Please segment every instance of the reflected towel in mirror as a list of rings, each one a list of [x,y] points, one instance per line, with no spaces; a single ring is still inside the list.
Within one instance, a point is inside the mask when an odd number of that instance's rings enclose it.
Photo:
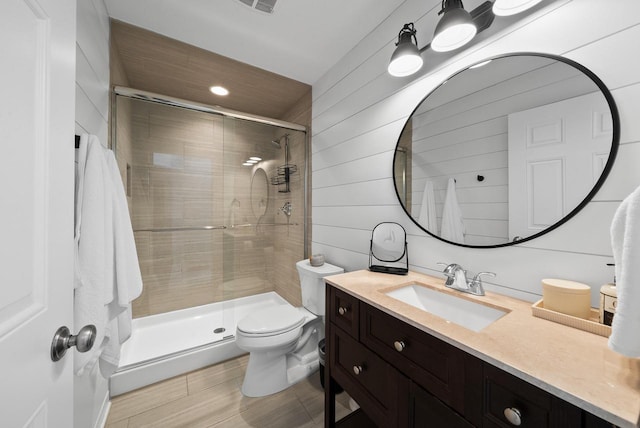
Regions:
[[[433,183],[431,180],[427,180],[423,192],[421,205],[418,218],[419,223],[428,231],[434,234],[438,233],[437,219]]]
[[[441,237],[446,240],[458,243],[464,243],[465,228],[463,221],[462,212],[457,200],[455,182],[454,178],[449,178],[443,211],[441,226]]]

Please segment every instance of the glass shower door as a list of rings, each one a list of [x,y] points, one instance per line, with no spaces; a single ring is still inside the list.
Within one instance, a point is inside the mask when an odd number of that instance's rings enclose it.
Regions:
[[[132,222],[145,287],[142,296],[134,302],[134,318],[195,307],[224,300],[222,246],[225,223],[223,205],[224,197],[223,120],[221,116],[123,97],[117,97],[117,155],[121,171],[126,171]]]

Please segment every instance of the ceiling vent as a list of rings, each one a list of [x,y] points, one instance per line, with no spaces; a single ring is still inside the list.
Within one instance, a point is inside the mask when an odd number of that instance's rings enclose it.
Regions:
[[[273,13],[277,0],[237,0],[240,2],[256,10],[270,14]]]

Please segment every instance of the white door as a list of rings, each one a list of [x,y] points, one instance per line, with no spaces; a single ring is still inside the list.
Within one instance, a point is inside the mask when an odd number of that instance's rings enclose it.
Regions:
[[[55,364],[50,357],[51,340],[58,327],[64,325],[72,328],[73,272],[74,121],[75,61],[75,0],[1,0],[0,5],[0,132],[0,238],[0,426],[9,428],[34,427],[73,427],[73,351]]]
[[[511,114],[508,118],[509,164],[509,239],[531,236],[554,224],[578,206],[587,195],[602,173],[607,160],[612,140],[612,119],[608,105],[601,93],[597,92]]]

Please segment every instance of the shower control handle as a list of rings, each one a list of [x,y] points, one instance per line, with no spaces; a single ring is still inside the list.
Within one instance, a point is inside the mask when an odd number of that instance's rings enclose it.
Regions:
[[[339,307],[338,309],[338,313],[343,316],[348,312],[348,308],[346,307]]]
[[[76,346],[77,350],[82,353],[89,351],[92,347],[96,338],[97,330],[94,325],[86,325],[75,335],[70,334],[69,328],[65,326],[59,328],[54,335],[51,346],[51,359],[55,362],[61,359],[69,348]]]

